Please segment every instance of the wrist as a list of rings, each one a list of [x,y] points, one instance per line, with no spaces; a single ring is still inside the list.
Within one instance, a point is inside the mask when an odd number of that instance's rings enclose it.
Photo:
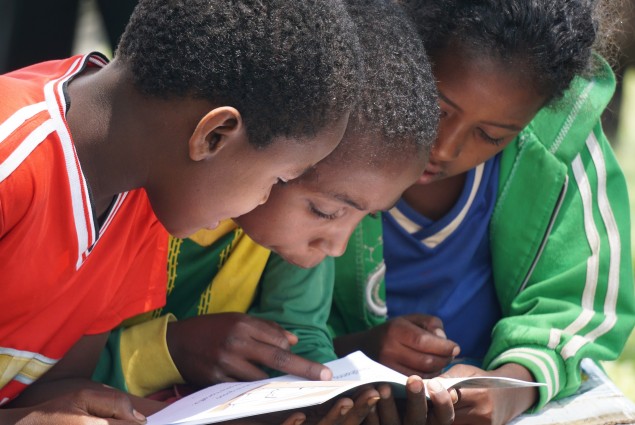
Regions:
[[[179,322],[177,321],[170,321],[166,323],[165,334],[165,342],[169,356],[178,368],[178,350],[179,344],[177,340],[179,334],[177,329]]]
[[[526,411],[536,404],[539,398],[539,390],[535,387],[526,387],[524,388],[517,388],[510,392],[511,397],[508,398],[507,408],[508,412],[506,420],[510,420]],[[528,368],[516,363],[506,363],[495,369],[490,372],[492,375],[522,380],[532,382],[536,382],[535,378]]]
[[[528,368],[516,363],[506,363],[491,371],[494,375],[498,376],[511,378],[518,379],[531,382],[536,382],[535,378]]]

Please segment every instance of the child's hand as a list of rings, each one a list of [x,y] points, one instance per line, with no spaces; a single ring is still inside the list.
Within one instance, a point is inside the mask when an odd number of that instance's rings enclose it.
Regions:
[[[441,386],[437,390],[429,389],[431,398],[431,409],[426,400],[423,380],[418,376],[410,376],[407,383],[405,400],[397,400],[393,397],[391,386],[387,384],[379,384],[376,390],[372,387],[365,388],[355,397],[354,406],[351,400],[340,399],[327,415],[318,421],[311,420],[312,416],[308,415],[307,424],[330,425],[357,425],[362,423],[366,425],[444,425],[451,424],[454,416],[451,394]],[[338,415],[337,405],[346,406],[342,412],[347,413]]]
[[[452,423],[454,416],[452,395],[440,385],[435,388],[428,387],[431,399],[429,407],[425,396],[424,383],[419,376],[414,375],[408,378],[406,389],[406,400],[397,400],[392,396],[390,384],[382,384],[377,388],[381,396],[376,409],[369,414],[365,421],[364,425],[444,425]]]
[[[407,375],[419,375],[426,378],[438,375],[460,352],[459,346],[446,338],[441,320],[436,317],[420,314],[412,314],[394,318],[385,323],[370,330],[370,334],[366,341],[374,346],[367,350],[368,355],[385,365]]]
[[[13,423],[17,425],[55,424],[66,425],[114,424],[121,425],[137,425],[146,423],[145,417],[133,409],[130,399],[123,393],[111,390],[102,390],[87,389],[58,397],[34,407],[13,409],[9,408],[0,410],[0,423]]]
[[[180,321],[169,323],[167,331],[167,341],[171,356],[184,379],[189,383],[206,386],[214,383],[230,381],[245,381],[263,379],[269,377],[258,366],[265,366],[286,373],[293,374],[312,380],[328,380],[333,375],[327,367],[292,354],[289,347],[297,343],[297,337],[286,331],[274,322],[256,318],[240,313],[222,313],[199,316]]]
[[[393,398],[390,385],[386,384],[379,384],[376,388],[370,385],[362,387],[352,399],[346,398],[340,398],[328,404],[306,408],[301,412],[295,412],[293,416],[288,416],[288,412],[280,412],[253,418],[247,418],[248,423],[241,420],[231,425],[272,425],[276,424],[291,425],[357,425],[361,424],[368,425],[446,425],[451,423],[454,416],[451,394],[440,386],[437,392],[429,387],[431,407],[427,406],[423,382],[419,376],[410,376],[406,387],[407,393],[407,400],[397,400]]]
[[[307,410],[307,425],[360,425],[375,409],[380,399],[380,395],[376,388],[371,385],[358,389],[356,395],[351,398],[342,398],[336,399],[331,408],[325,414],[320,406]]]
[[[341,397],[322,404],[305,408],[300,411],[290,413],[287,411],[279,412],[241,419],[224,423],[228,425],[309,425],[360,425],[364,420],[375,408],[380,398],[380,394],[371,384],[358,390],[355,396],[351,398],[345,397]]]
[[[502,389],[459,389],[459,399],[455,406],[455,424],[463,424],[478,425],[483,424],[500,425],[508,422],[529,408],[537,401],[538,391],[534,386],[524,388]],[[452,367],[441,376],[448,377],[485,376],[499,376],[534,381],[533,377],[526,368],[517,364],[510,363],[502,366],[498,369],[491,371],[485,371],[473,366],[460,364]]]

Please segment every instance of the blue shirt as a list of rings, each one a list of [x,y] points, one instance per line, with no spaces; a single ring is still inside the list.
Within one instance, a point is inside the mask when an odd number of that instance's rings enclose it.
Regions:
[[[389,318],[412,313],[421,313],[437,316],[442,320],[447,337],[461,346],[461,357],[482,360],[491,342],[491,330],[501,316],[500,307],[493,284],[488,229],[497,194],[499,164],[498,156],[468,172],[464,188],[455,206],[443,217],[435,222],[414,211],[402,198],[394,208],[383,216],[384,253],[386,264],[386,293]]]

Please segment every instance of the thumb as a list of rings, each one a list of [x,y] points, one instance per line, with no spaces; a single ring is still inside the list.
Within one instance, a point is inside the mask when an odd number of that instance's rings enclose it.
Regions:
[[[293,346],[297,344],[299,340],[297,336],[294,334],[290,332],[285,330],[285,335],[290,345]]]
[[[135,410],[132,405],[130,398],[125,394],[118,391],[101,391],[87,390],[82,392],[80,396],[83,402],[85,410],[89,415],[104,418],[110,418],[130,421],[141,424],[145,424],[147,420],[145,416]]]
[[[304,413],[300,412],[294,412],[287,419],[286,418],[282,424],[283,425],[301,425],[306,419],[306,417]]]

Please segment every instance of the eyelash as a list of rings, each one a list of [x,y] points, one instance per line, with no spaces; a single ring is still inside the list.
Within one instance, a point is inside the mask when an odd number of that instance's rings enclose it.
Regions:
[[[481,129],[480,128],[478,129],[480,137],[484,139],[487,142],[495,146],[500,146],[500,145],[504,140],[504,138],[493,138],[491,137]],[[440,117],[441,119],[446,117],[447,116],[447,112],[441,109],[440,113]]]
[[[480,136],[487,142],[493,145],[498,146],[503,142],[504,138],[493,138],[491,137],[481,129],[478,129]]]
[[[327,214],[319,210],[312,204],[310,204],[310,209],[312,213],[323,219],[329,220],[333,220],[337,217],[337,213],[329,214]]]

